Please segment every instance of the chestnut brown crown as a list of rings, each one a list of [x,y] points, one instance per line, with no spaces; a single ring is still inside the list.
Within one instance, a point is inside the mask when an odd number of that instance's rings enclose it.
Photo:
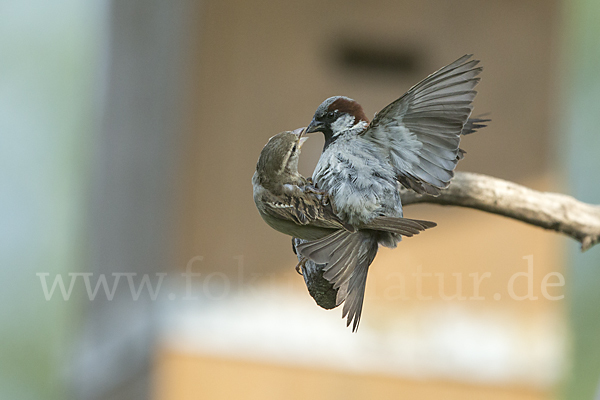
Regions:
[[[326,143],[334,138],[341,131],[351,128],[362,121],[365,127],[368,125],[369,121],[361,105],[354,100],[344,96],[334,96],[325,100],[317,109],[310,124],[307,128],[306,133],[321,132],[325,135]]]

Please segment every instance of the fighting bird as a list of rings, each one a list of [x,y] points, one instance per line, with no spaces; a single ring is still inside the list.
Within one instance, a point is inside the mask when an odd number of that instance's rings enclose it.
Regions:
[[[350,224],[339,218],[325,193],[314,186],[298,172],[298,163],[301,146],[307,138],[303,136],[304,127],[293,131],[282,132],[270,138],[261,152],[252,180],[254,200],[259,213],[265,222],[274,229],[291,236],[309,241],[325,238],[333,235],[337,237],[340,232],[348,233],[349,243],[356,241],[364,235],[363,230],[389,232],[406,236],[412,236],[427,228],[435,226],[434,223],[403,218],[376,217],[365,223]]]
[[[471,60],[472,55],[466,55],[430,75],[411,88],[401,97],[384,108],[369,122],[360,104],[348,97],[336,96],[326,99],[317,109],[305,133],[322,132],[325,138],[324,149],[312,176],[312,182],[316,189],[325,193],[338,218],[351,226],[368,226],[375,220],[397,219],[404,217],[399,189],[400,185],[420,193],[436,196],[448,186],[453,176],[455,167],[464,154],[459,145],[461,136],[482,127],[487,120],[475,119],[469,120],[481,68],[478,60]],[[341,230],[320,239],[295,244],[299,254],[319,264],[326,264],[323,275],[338,290],[336,304],[344,302],[343,317],[347,317],[347,325],[353,324],[353,331],[357,329],[361,315],[368,269],[376,255],[379,245],[394,248],[404,235],[399,231],[363,229],[356,232]]]
[[[305,128],[300,128],[293,131],[282,132],[270,138],[262,150],[252,179],[254,200],[259,213],[265,222],[274,229],[288,235],[308,240],[318,239],[324,237],[337,230],[346,230],[354,232],[354,228],[337,217],[323,192],[318,191],[311,186],[309,181],[298,172],[298,161],[302,145],[307,138],[302,136]]]

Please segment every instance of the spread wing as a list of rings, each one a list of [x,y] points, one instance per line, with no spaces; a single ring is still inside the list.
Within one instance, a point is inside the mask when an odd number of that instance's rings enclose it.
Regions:
[[[354,227],[342,221],[334,212],[330,203],[324,204],[321,196],[311,192],[303,191],[295,191],[290,194],[278,195],[279,196],[269,195],[263,198],[265,211],[276,218],[292,221],[299,225],[312,225],[324,228],[341,229],[354,232]]]
[[[363,134],[364,138],[374,142],[383,149],[388,156],[400,183],[418,193],[439,194],[439,190],[447,187],[452,177],[457,163],[462,153],[459,149],[460,135],[472,132],[479,121],[465,127],[472,110],[472,102],[476,94],[474,88],[479,81],[478,76],[483,68],[477,66],[479,60],[469,60],[472,55],[466,55],[435,72],[414,86],[405,94],[378,113]]]

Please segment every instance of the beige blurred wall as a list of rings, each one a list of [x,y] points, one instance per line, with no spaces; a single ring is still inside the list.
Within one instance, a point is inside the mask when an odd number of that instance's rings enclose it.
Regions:
[[[269,137],[280,131],[307,125],[320,101],[332,95],[343,94],[357,99],[371,115],[399,96],[421,78],[466,53],[474,53],[482,62],[484,71],[475,105],[475,114],[490,112],[494,122],[483,131],[464,140],[463,145],[469,154],[458,169],[485,173],[544,188],[553,185],[550,136],[553,110],[553,81],[558,15],[557,2],[545,1],[481,1],[329,2],[305,1],[292,4],[279,2],[207,1],[198,10],[200,17],[195,45],[189,50],[195,62],[190,65],[186,128],[188,140],[182,153],[181,218],[181,247],[178,253],[178,264],[183,265],[192,256],[201,254],[206,257],[206,265],[219,270],[230,266],[232,256],[245,255],[247,263],[261,269],[277,269],[290,260],[289,239],[267,227],[254,210],[250,182],[260,150]],[[417,68],[409,74],[368,75],[344,69],[336,60],[338,46],[347,40],[371,43],[375,46],[406,49],[415,54]],[[322,148],[322,137],[314,136],[303,149],[302,166],[305,173],[310,174]],[[459,211],[449,209],[432,210],[420,218],[450,216]],[[476,211],[466,215],[477,219]]]
[[[203,272],[222,271],[234,276],[238,273],[236,257],[243,256],[246,272],[268,274],[279,282],[293,282],[293,290],[304,291],[302,280],[293,270],[295,262],[288,237],[270,229],[258,216],[252,198],[251,179],[260,150],[271,135],[308,124],[319,102],[332,95],[347,95],[359,101],[371,116],[426,75],[466,53],[474,53],[484,68],[473,115],[490,112],[493,121],[488,128],[462,141],[468,153],[458,170],[484,173],[522,183],[541,190],[559,190],[552,139],[555,113],[560,2],[546,0],[508,1],[352,1],[252,2],[228,0],[206,1],[198,5],[198,24],[191,49],[185,125],[187,141],[181,153],[179,235],[175,263],[182,269],[191,257],[202,255],[205,260],[196,267]],[[541,279],[549,272],[562,271],[564,240],[551,233],[479,211],[430,206],[411,206],[405,211],[408,217],[435,220],[439,226],[430,232],[402,242],[396,250],[382,250],[373,264],[369,277],[362,324],[376,325],[430,307],[460,307],[475,313],[507,314],[531,328],[525,332],[533,343],[546,318],[562,318],[562,302],[545,300],[540,292]],[[341,46],[351,43],[387,49],[400,49],[412,57],[415,67],[403,73],[364,74],[344,67],[336,57]],[[448,295],[455,289],[452,273],[463,273],[463,294],[473,296],[470,273],[491,273],[492,278],[482,283],[480,294],[486,301],[444,301],[439,298],[437,278],[425,279],[424,294],[433,296],[432,301],[418,301],[412,274],[420,267],[425,272],[444,274]],[[528,255],[534,259],[534,289],[539,301],[515,301],[506,294],[507,282],[514,273],[526,271]],[[310,174],[322,148],[322,138],[314,135],[303,148],[301,167],[304,174]],[[390,276],[399,272],[405,275],[409,301],[390,297]],[[196,366],[184,356],[166,355],[160,359],[169,371],[180,359],[182,368],[196,368],[199,375],[208,361],[199,359]],[[532,397],[497,397],[502,398],[548,398],[549,394],[543,390]],[[527,290],[523,279],[515,287],[519,295]],[[180,398],[163,391],[160,399]],[[330,318],[340,318],[338,309]],[[560,287],[550,293],[564,293]]]

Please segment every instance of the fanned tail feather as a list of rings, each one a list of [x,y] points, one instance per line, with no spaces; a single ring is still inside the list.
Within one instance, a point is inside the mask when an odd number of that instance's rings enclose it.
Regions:
[[[329,281],[337,291],[336,306],[344,302],[343,317],[347,319],[347,327],[351,324],[353,332],[357,330],[360,322],[368,269],[377,254],[378,246],[377,236],[367,230],[360,230],[353,232],[339,230],[323,238],[299,244],[295,247],[299,254],[319,264],[325,264],[323,277]],[[437,226],[434,222],[381,216],[374,219],[365,228],[371,230],[385,231],[410,237],[426,229]]]
[[[327,263],[323,276],[332,283],[334,288],[338,290],[336,304],[344,302],[343,317],[347,317],[347,326],[353,324],[353,332],[357,330],[361,314],[368,269],[376,255],[378,248],[377,240],[368,232],[363,231],[351,232],[339,230],[324,238],[298,245],[297,250],[300,254],[320,264]]]

